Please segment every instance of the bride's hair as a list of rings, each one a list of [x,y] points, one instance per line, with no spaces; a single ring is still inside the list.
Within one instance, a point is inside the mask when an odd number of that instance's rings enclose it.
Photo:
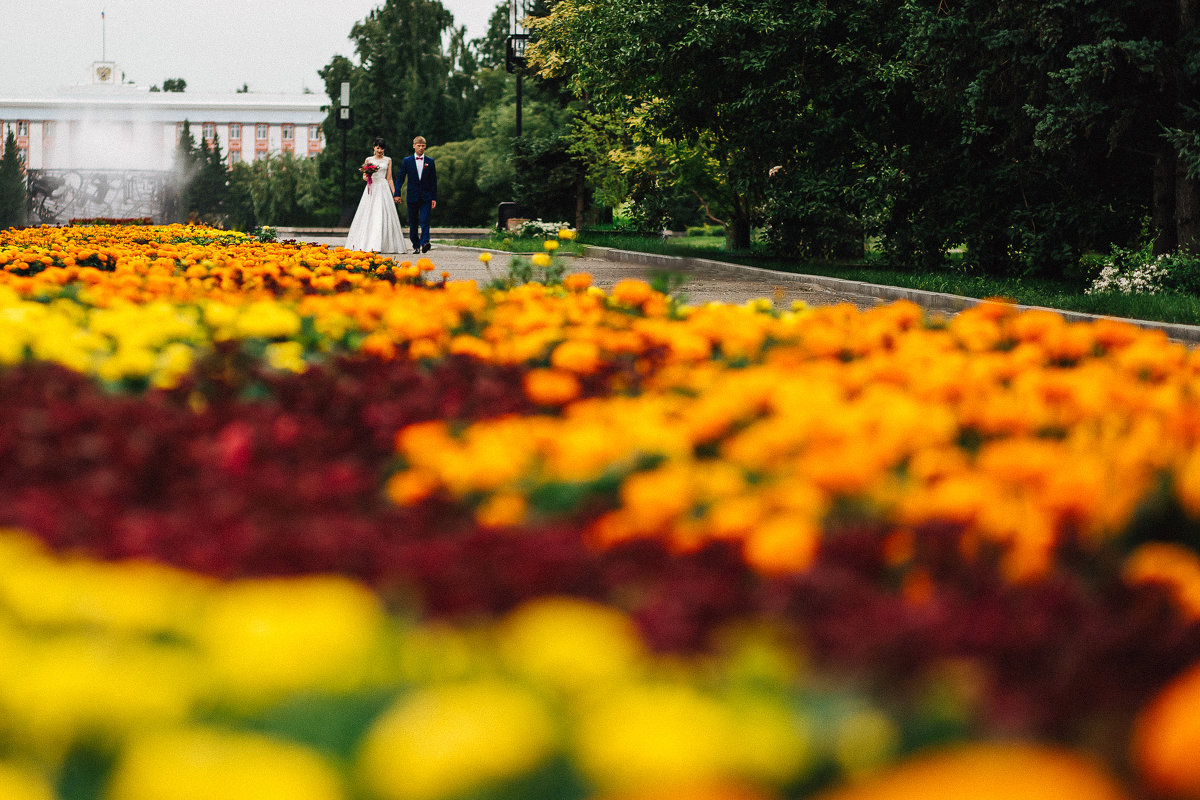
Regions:
[[[373,147],[378,146],[386,151],[386,143],[382,137],[376,137],[373,143]]]

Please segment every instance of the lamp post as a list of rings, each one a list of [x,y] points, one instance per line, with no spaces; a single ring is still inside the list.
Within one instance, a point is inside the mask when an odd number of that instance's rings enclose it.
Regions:
[[[505,57],[506,72],[516,75],[516,129],[515,133],[518,138],[522,135],[522,92],[523,72],[526,65],[525,48],[530,38],[530,34],[524,30],[524,20],[528,18],[532,10],[532,0],[512,0],[511,6],[510,35],[506,38]]]
[[[340,86],[340,99],[336,114],[336,126],[342,133],[342,159],[340,200],[341,212],[340,227],[346,227],[350,224],[351,216],[351,209],[346,197],[347,163],[347,133],[353,124],[353,116],[350,104],[350,85],[349,81],[343,81]]]
[[[510,32],[505,41],[505,68],[507,72],[516,76],[515,93],[515,137],[513,145],[515,156],[521,146],[520,141],[522,134],[522,94],[523,72],[526,66],[525,47],[530,39],[530,34],[524,30],[524,20],[530,16],[534,0],[510,0]],[[523,213],[527,213],[528,209],[519,208],[515,201],[501,202],[498,209],[498,225],[501,230],[507,229],[508,220],[518,217]]]

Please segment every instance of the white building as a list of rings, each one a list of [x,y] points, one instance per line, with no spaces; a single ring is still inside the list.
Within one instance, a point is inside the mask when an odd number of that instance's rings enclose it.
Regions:
[[[169,170],[185,119],[195,140],[217,141],[229,164],[287,152],[303,157],[313,157],[325,147],[321,125],[326,116],[327,99],[317,94],[281,95],[249,93],[213,94],[151,92],[148,88],[117,84],[111,79],[118,71],[110,62],[93,64],[93,84],[67,88],[50,97],[0,97],[0,151],[8,132],[13,131],[23,162],[32,170]]]

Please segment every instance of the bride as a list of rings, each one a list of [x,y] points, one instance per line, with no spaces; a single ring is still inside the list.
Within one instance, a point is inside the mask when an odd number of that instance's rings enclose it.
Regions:
[[[373,146],[373,154],[364,161],[364,179],[367,183],[349,230],[345,245],[346,249],[387,253],[409,253],[409,246],[400,221],[393,195],[394,187],[392,160],[385,155],[386,147],[383,138],[375,138]],[[368,164],[377,168],[373,174],[369,174]]]

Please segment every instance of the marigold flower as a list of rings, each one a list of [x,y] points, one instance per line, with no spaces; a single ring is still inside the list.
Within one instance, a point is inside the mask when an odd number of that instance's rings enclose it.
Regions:
[[[459,796],[500,781],[508,781],[531,772],[548,757],[555,742],[554,723],[541,703],[528,691],[493,679],[430,687],[408,695],[374,721],[361,748],[357,771],[373,796],[391,800],[435,800]]]
[[[579,292],[587,290],[592,285],[593,279],[590,273],[582,272],[578,272],[565,276],[563,282],[565,287],[569,290],[575,292]]]
[[[532,255],[530,259],[533,265],[542,268],[547,268],[552,264],[551,256],[546,253],[537,253]]]
[[[637,279],[623,279],[612,288],[612,295],[615,300],[626,305],[637,306],[649,299],[655,293],[650,284],[643,280]]]
[[[581,392],[581,386],[575,375],[560,369],[534,369],[525,374],[523,384],[525,393],[532,401],[540,405],[551,406],[563,405],[577,398]]]
[[[1200,749],[1200,727],[1195,712],[1200,700],[1200,665],[1194,665],[1173,680],[1151,700],[1138,716],[1131,746],[1133,760],[1140,773],[1153,788],[1164,796],[1177,797],[1200,797],[1200,766],[1194,756]]]
[[[871,778],[845,788],[818,795],[819,800],[960,800],[965,797],[974,800],[1060,800],[1066,796],[1083,800],[1125,800],[1126,796],[1115,779],[1087,759],[1065,750],[1029,744],[979,744],[956,747],[914,758]]]
[[[347,796],[334,766],[314,751],[300,745],[251,733],[237,733],[204,728],[185,728],[152,733],[135,739],[123,748],[106,795],[114,800],[225,800],[342,800]]]
[[[597,371],[601,364],[601,356],[599,348],[594,342],[578,340],[568,340],[557,345],[551,354],[551,365],[556,368],[581,375],[588,375]]]
[[[482,252],[478,255],[478,259],[486,265],[491,261],[493,257],[490,252]]]

